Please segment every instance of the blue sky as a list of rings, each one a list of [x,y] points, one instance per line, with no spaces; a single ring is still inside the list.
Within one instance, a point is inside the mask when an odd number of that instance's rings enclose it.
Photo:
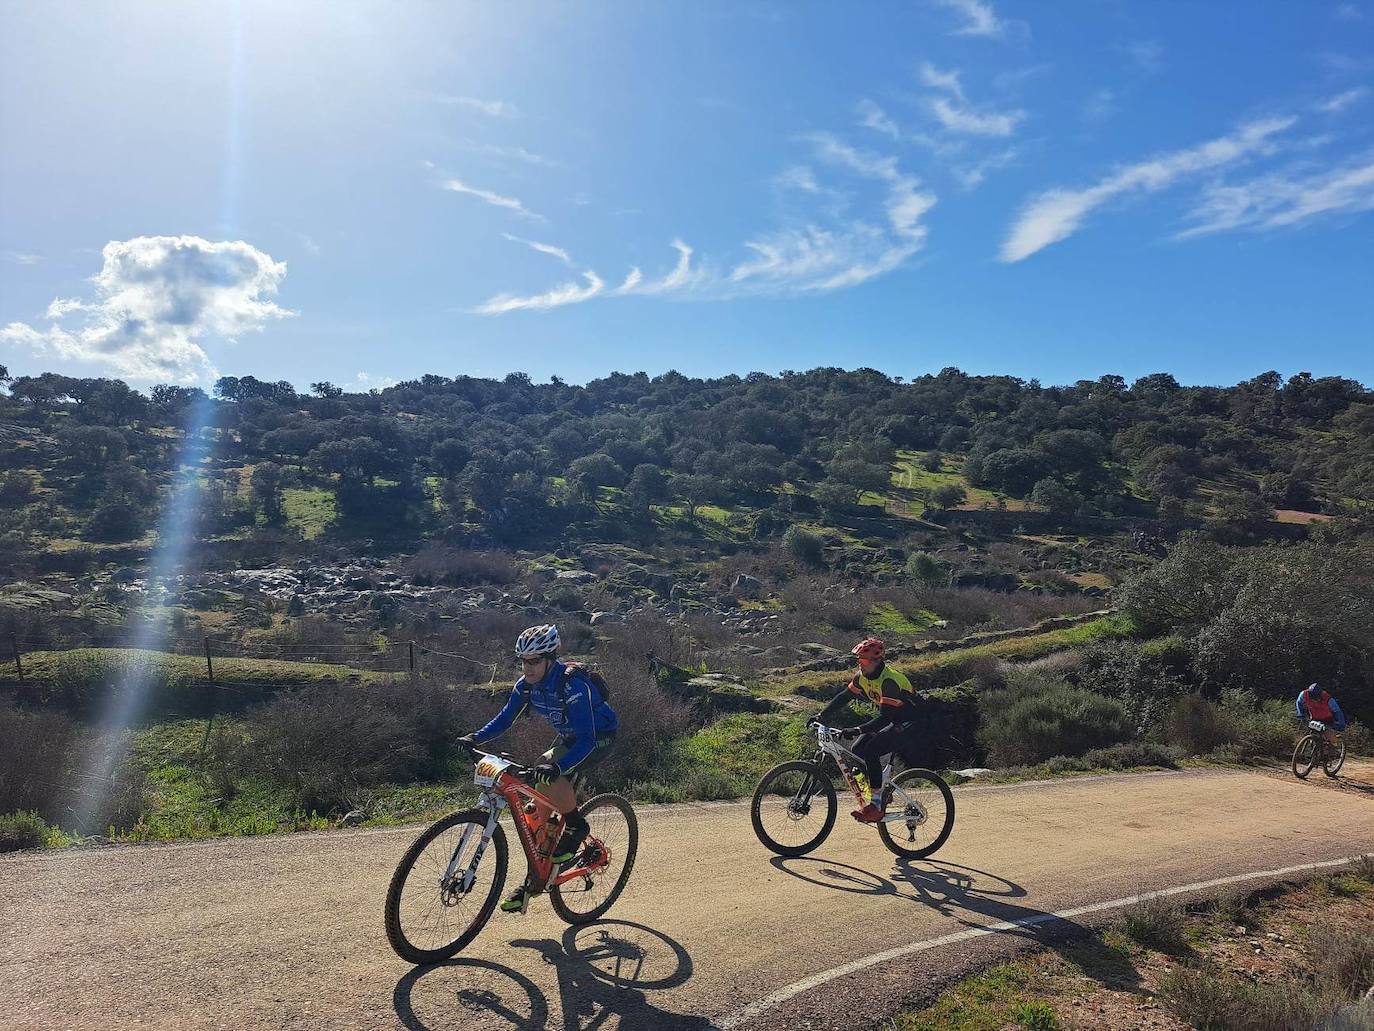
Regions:
[[[1186,382],[1234,382],[1270,368],[1374,378],[1374,1],[1244,2],[929,0],[854,5],[739,1],[643,4],[62,3],[0,5],[0,359],[14,374],[49,369],[124,376],[141,385],[233,374],[365,388],[430,372],[585,380],[613,370],[710,374],[865,365],[907,377],[947,366],[1056,381],[1167,370]]]

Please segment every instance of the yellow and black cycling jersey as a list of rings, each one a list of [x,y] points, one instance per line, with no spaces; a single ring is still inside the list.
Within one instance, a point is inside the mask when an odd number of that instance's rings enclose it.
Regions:
[[[914,716],[918,697],[907,677],[899,671],[885,664],[872,679],[857,672],[848,685],[848,691],[866,699],[878,707],[880,714],[892,722],[904,722]]]

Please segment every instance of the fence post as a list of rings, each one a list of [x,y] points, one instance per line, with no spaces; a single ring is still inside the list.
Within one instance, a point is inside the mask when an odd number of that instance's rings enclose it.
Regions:
[[[408,642],[409,664],[409,670],[411,675],[413,676],[415,672],[415,644],[413,640]]]
[[[14,660],[16,667],[19,684],[24,684],[24,673],[22,665],[21,654],[16,634],[11,634],[11,640]]]
[[[201,748],[202,754],[208,746],[216,710],[216,699],[210,648],[208,637],[203,639],[210,696],[210,712]]]

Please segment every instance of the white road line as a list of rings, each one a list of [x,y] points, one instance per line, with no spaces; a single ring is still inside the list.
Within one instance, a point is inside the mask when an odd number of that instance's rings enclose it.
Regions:
[[[1357,855],[1334,860],[1241,874],[1154,891],[1052,913],[1044,913],[1016,920],[981,926],[936,938],[895,947],[802,979],[732,1013],[714,1026],[722,1031],[730,1031],[745,1024],[783,1003],[811,989],[837,979],[901,957],[992,934],[1127,906],[1146,900],[1195,892],[1234,884],[1351,864],[1365,856]]]

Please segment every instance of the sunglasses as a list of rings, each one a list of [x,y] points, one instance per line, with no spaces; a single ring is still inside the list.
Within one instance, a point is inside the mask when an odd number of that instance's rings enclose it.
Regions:
[[[536,666],[548,661],[546,657],[539,657],[535,658],[522,658],[519,663],[524,666]]]

